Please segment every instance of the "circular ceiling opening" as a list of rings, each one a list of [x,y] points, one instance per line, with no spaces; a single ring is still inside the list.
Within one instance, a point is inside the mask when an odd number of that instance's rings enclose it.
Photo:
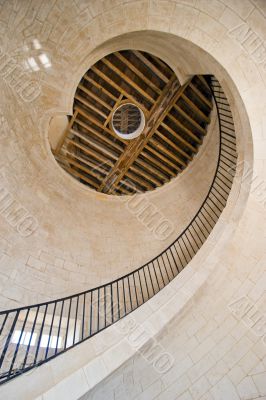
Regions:
[[[182,87],[173,70],[164,61],[149,53],[136,50],[122,50],[107,55],[95,63],[84,75],[78,85],[74,96],[73,113],[69,118],[67,127],[61,135],[52,150],[56,159],[62,168],[74,178],[91,189],[110,195],[130,195],[156,189],[173,179],[186,168],[197,153],[206,133],[212,107],[212,94],[204,76],[192,76]]]
[[[112,118],[112,127],[115,133],[120,137],[126,140],[133,139],[139,136],[142,132],[144,128],[145,124],[145,119],[143,111],[137,106],[131,103],[126,102],[126,103],[119,106],[114,112]]]

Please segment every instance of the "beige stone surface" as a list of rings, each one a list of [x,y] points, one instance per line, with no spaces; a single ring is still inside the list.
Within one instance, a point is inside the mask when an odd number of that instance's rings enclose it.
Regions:
[[[22,100],[19,87],[12,90],[1,74],[1,112],[9,128],[8,138],[2,137],[1,169],[5,185],[38,222],[38,229],[30,236],[22,237],[2,219],[1,306],[30,303],[40,293],[38,299],[64,293],[81,286],[81,271],[85,270],[89,285],[111,277],[107,272],[120,275],[123,268],[134,268],[165,245],[153,241],[148,233],[127,216],[124,220],[135,226],[138,237],[115,223],[122,210],[114,200],[108,201],[84,190],[58,169],[49,152],[47,132],[50,117],[56,112],[69,113],[75,87],[80,77],[92,63],[108,52],[128,47],[152,52],[166,61],[182,79],[192,73],[213,73],[219,79],[230,102],[236,126],[241,161],[245,161],[247,170],[252,172],[253,182],[250,188],[249,179],[236,179],[227,208],[208,240],[190,264],[171,284],[132,315],[174,358],[174,365],[167,373],[158,375],[152,366],[129,344],[125,335],[117,335],[114,326],[42,367],[0,388],[1,398],[26,400],[35,399],[147,399],[168,400],[205,399],[224,400],[266,398],[266,362],[265,331],[259,330],[251,315],[239,319],[230,305],[240,297],[248,297],[261,317],[265,316],[266,271],[265,238],[265,205],[266,155],[265,141],[266,87],[266,57],[262,57],[266,28],[266,9],[264,1],[181,0],[173,1],[77,1],[60,0],[56,1],[16,2],[2,1],[0,11],[1,51],[15,58],[21,65],[30,57],[36,57],[45,51],[53,66],[29,73],[41,84],[41,95],[31,103]],[[148,196],[159,205],[167,198],[164,211],[174,218],[178,198],[178,180]],[[64,266],[71,277],[71,284],[62,282]],[[57,283],[49,289],[46,279],[49,275]],[[123,245],[115,240],[122,232],[126,234]],[[239,27],[250,36],[250,42],[239,34]],[[136,254],[136,240],[141,238],[143,245]],[[37,38],[42,49],[35,49],[33,42]],[[104,223],[99,225],[102,215],[108,216]],[[114,263],[105,268],[108,257]],[[63,202],[64,216],[60,207]],[[52,275],[57,268],[58,276]],[[131,261],[125,265],[126,257]]]
[[[78,42],[83,41],[78,57],[76,45],[71,51],[71,42],[65,49],[64,38],[70,28],[64,25],[66,32],[56,22],[49,38],[45,40],[34,31],[25,38],[20,26],[11,26],[13,35],[2,44],[3,51],[2,66],[5,60],[17,60],[18,66],[27,65],[27,75],[29,82],[36,81],[36,89],[32,95],[40,94],[30,102],[24,102],[15,90],[11,90],[6,76],[2,73],[0,81],[1,90],[7,94],[0,99],[2,113],[8,124],[5,128],[7,135],[1,139],[2,148],[0,177],[2,185],[14,202],[13,209],[23,208],[33,221],[28,236],[22,235],[17,224],[11,226],[4,212],[0,213],[2,253],[0,267],[4,279],[9,278],[8,286],[3,279],[0,303],[1,309],[53,299],[91,288],[116,278],[144,264],[169,245],[188,224],[206,195],[216,167],[218,147],[218,124],[214,111],[209,131],[198,154],[187,169],[167,185],[140,196],[140,208],[142,203],[162,220],[167,221],[169,232],[165,238],[158,237],[155,230],[156,226],[146,227],[150,215],[138,217],[131,196],[121,199],[93,191],[78,182],[61,169],[51,153],[50,143],[54,146],[62,133],[64,122],[63,114],[71,114],[75,89],[85,71],[102,56],[118,48],[146,48],[156,55],[161,50],[164,59],[165,46],[158,41],[155,46],[153,36],[149,34],[144,45],[142,34],[106,42],[92,50],[87,44],[88,36],[80,32]],[[66,12],[68,2],[60,1],[50,9],[49,18],[63,10],[65,23],[79,17],[73,11]],[[78,24],[88,24],[91,39],[97,34],[87,11],[83,11]],[[181,63],[177,67],[173,56],[168,61],[172,67],[186,79],[191,70],[187,70]],[[108,18],[114,18],[119,7],[98,18],[104,18],[106,27]],[[43,55],[47,57],[46,64],[42,64]],[[3,11],[8,8],[6,2],[2,7]],[[129,5],[122,6],[124,13]],[[175,45],[169,42],[170,50]],[[159,2],[155,12],[159,13]]]

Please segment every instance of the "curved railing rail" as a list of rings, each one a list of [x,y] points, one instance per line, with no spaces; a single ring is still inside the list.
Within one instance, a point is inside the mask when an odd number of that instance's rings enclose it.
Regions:
[[[75,295],[47,302],[0,312],[0,384],[5,382],[29,370],[50,360],[96,334],[125,316],[147,301],[176,277],[179,273],[190,261],[203,244],[212,230],[224,208],[232,185],[237,157],[235,131],[229,104],[219,83],[213,76],[208,76],[206,80],[212,92],[216,105],[220,129],[219,155],[216,169],[211,186],[200,208],[189,224],[172,244],[156,257],[141,267],[126,275],[111,282]]]

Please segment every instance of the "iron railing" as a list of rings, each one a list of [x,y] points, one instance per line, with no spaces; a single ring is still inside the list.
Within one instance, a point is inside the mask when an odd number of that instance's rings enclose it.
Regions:
[[[47,302],[0,312],[0,384],[50,360],[96,334],[130,313],[151,298],[177,276],[180,272],[190,261],[203,244],[212,230],[224,208],[232,185],[237,158],[235,131],[233,120],[228,102],[218,81],[212,76],[207,76],[206,80],[212,92],[218,114],[220,131],[219,152],[217,165],[212,183],[206,196],[195,216],[175,241],[157,256],[136,270],[111,282],[78,294]]]

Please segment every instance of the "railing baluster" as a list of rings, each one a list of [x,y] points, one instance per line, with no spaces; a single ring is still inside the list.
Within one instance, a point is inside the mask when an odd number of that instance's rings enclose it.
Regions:
[[[138,272],[139,279],[140,285],[141,293],[143,304],[145,300],[144,301],[144,297],[142,285],[142,281],[140,277],[140,272],[138,269]]]
[[[135,276],[133,272],[133,277],[135,292],[135,296],[136,298],[137,308],[139,305],[137,293],[136,285]]]
[[[22,339],[25,327],[29,313],[29,309],[28,309],[25,317],[23,323],[21,330],[21,331],[18,342],[17,343],[14,355],[8,373],[9,377],[12,373],[13,367],[18,353],[20,344]]]
[[[146,265],[145,265],[142,270],[144,278],[146,290],[147,292],[147,301],[150,297],[150,296],[147,280],[146,273],[145,271]]]
[[[49,350],[49,346],[51,338],[51,335],[53,327],[54,320],[56,308],[57,308],[57,304],[58,302],[56,301],[54,306],[54,310],[53,312],[51,324],[48,337],[48,341],[45,353],[45,359],[47,359],[48,352]]]
[[[183,236],[180,237],[179,246],[181,250],[182,255],[183,254],[184,259],[187,265],[189,262],[189,261],[186,256],[186,254],[184,250],[181,245],[183,241],[183,245],[184,243]]]
[[[124,313],[125,313],[124,315],[128,314],[127,313],[126,301],[125,290],[124,278],[122,279],[123,287],[123,292],[124,306]]]
[[[152,263],[152,265],[155,277],[156,277],[157,287],[158,285],[158,291],[160,291],[160,287],[157,275],[156,271],[153,260]]]
[[[168,264],[171,270],[171,264],[168,253],[168,249],[165,253],[168,263]],[[169,283],[171,281],[168,271],[168,269],[166,269],[167,276]]]
[[[179,254],[176,248],[176,242],[174,243],[173,244],[174,249],[175,247],[175,251],[177,255],[179,261],[182,268],[183,269],[184,268]],[[178,273],[180,272],[180,270],[177,265]]]
[[[99,327],[100,311],[100,290],[98,287],[97,294],[98,292],[97,307],[97,332],[99,332]]]
[[[7,312],[3,321],[2,324],[0,331],[0,335],[1,335],[7,320],[8,316],[9,316],[9,312]]]
[[[129,296],[130,300],[131,312],[133,310],[132,301],[131,290],[130,285],[129,276],[127,276],[128,287],[129,291]]]
[[[22,369],[24,369],[27,362],[28,357],[31,344],[33,336],[35,329],[36,324],[39,312],[40,306],[38,306],[36,312],[35,316],[34,321],[28,343],[24,360],[22,365]]]
[[[119,289],[119,281],[117,281],[117,296],[118,310],[118,319],[120,319],[120,304]]]
[[[178,270],[175,258],[172,251],[172,250],[171,246],[169,249],[173,259],[177,272]],[[172,268],[171,263],[170,264],[170,268],[174,279],[175,275]]]
[[[58,331],[57,336],[56,343],[55,354],[57,354],[58,348],[59,339],[61,327],[63,312],[65,299],[64,301],[63,299],[62,304],[60,316]]]
[[[64,347],[66,350],[67,345],[68,333],[70,320],[71,310],[72,302],[72,298],[70,299],[69,308],[67,322],[66,332],[65,337],[65,342]]]
[[[165,288],[166,284],[161,270],[161,265],[159,263],[159,258],[157,258],[157,262],[159,267],[160,274],[162,279],[163,285]]]
[[[39,351],[42,335],[44,327],[46,316],[48,307],[47,303],[45,309],[45,310],[42,323],[41,328],[39,335],[38,342],[37,346],[34,360],[34,364],[36,364]]]
[[[13,322],[10,330],[5,343],[3,351],[0,358],[0,370],[1,368],[6,355],[11,339],[14,332],[15,328],[18,318],[20,311],[17,311],[14,316]]]
[[[153,295],[155,295],[155,293],[152,277],[151,276],[149,264],[147,265],[150,279],[153,292]]]
[[[84,293],[83,296],[83,309],[82,324],[82,341],[84,338],[84,327],[85,323],[86,307],[86,294],[88,293]]]
[[[188,255],[190,259],[190,261],[193,257],[190,252],[187,245],[185,240],[184,240],[186,237],[186,232],[185,232],[181,239],[182,240]]]
[[[104,286],[104,326],[106,327],[107,318],[106,309],[106,286]]]
[[[77,303],[76,307],[75,320],[74,327],[73,342],[73,346],[75,343],[76,334],[77,322],[78,313],[79,303],[79,296],[77,296]]]
[[[114,314],[113,299],[113,289],[112,282],[110,286],[111,292],[111,319],[113,324],[114,321]]]
[[[93,305],[93,290],[91,290],[91,295],[90,302],[91,300],[90,309],[90,328],[89,333],[90,331],[89,336],[93,335],[92,334],[92,321]]]

